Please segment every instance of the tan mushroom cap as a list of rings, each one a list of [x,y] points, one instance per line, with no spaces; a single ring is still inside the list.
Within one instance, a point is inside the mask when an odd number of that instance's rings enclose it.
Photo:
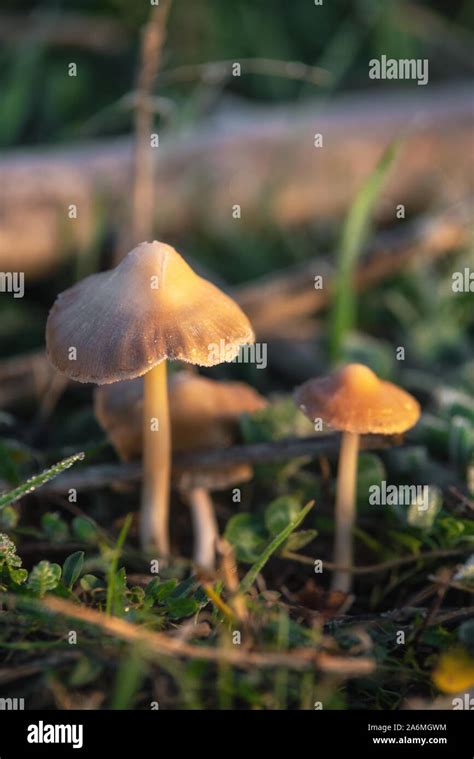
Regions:
[[[362,364],[348,364],[330,376],[310,380],[298,388],[295,393],[295,400],[305,415],[313,421],[318,418],[333,428],[338,430],[362,434],[394,434],[403,432],[415,425],[420,415],[420,406],[414,397],[394,384],[386,381],[380,380],[372,370]]]
[[[142,420],[143,408],[144,384],[143,376],[129,381],[121,381],[97,387],[94,392],[94,412],[97,419],[122,461],[128,461],[141,454],[143,447],[143,424]]]
[[[251,387],[242,382],[216,381],[185,371],[172,376],[169,383],[169,397],[173,450],[181,451],[230,446],[235,439],[238,419],[244,413],[251,413],[266,406],[266,400]],[[98,387],[94,394],[94,411],[99,422],[107,434],[122,460],[129,460],[140,455],[142,446],[143,378],[137,378],[131,381],[124,381]]]
[[[174,376],[171,382],[169,396],[172,427],[173,449],[177,451],[186,451],[206,448],[230,446],[235,439],[238,420],[245,413],[252,413],[266,406],[267,402],[257,391],[245,383],[232,381],[216,381],[197,375],[190,375],[185,371]]]
[[[47,351],[51,362],[59,371],[78,381],[102,384],[141,376],[166,358],[204,366],[211,366],[223,361],[217,351],[209,348],[224,343],[226,350],[226,361],[234,360],[243,344],[255,342],[250,322],[236,303],[211,283],[197,275],[171,246],[156,242],[140,244],[127,255],[115,269],[90,276],[59,295],[49,314],[46,332]],[[76,359],[71,359],[71,347],[76,349]]]
[[[226,490],[237,484],[247,482],[251,480],[253,475],[253,469],[251,465],[244,463],[227,465],[218,469],[203,467],[198,470],[190,470],[177,473],[174,477],[174,482],[177,489],[183,493],[189,492],[194,488],[203,488],[207,490],[214,491]]]

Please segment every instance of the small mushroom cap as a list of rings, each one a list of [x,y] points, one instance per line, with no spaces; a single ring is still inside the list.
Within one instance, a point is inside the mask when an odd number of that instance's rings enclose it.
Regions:
[[[143,436],[143,425],[142,421],[143,409],[144,383],[143,376],[130,381],[121,381],[97,387],[94,393],[94,412],[97,419],[122,461],[128,461],[138,456],[142,452]]]
[[[235,485],[251,480],[253,473],[252,467],[249,464],[243,463],[224,466],[218,469],[214,468],[202,468],[198,470],[192,470],[180,472],[175,475],[174,479],[177,489],[183,493],[189,492],[194,488],[200,487],[213,491],[225,490]]]
[[[242,382],[220,382],[184,371],[172,376],[169,383],[169,396],[173,451],[180,451],[229,446],[235,440],[238,420],[243,413],[251,413],[265,406],[267,401],[252,388]],[[94,410],[100,425],[104,429],[121,459],[128,460],[138,457],[142,451],[143,377],[130,381],[125,381],[97,387],[94,394]]]
[[[334,429],[362,434],[394,434],[403,432],[415,425],[420,415],[420,406],[414,397],[394,384],[386,381],[380,380],[372,370],[362,364],[348,364],[330,376],[309,380],[295,391],[295,401],[311,422],[319,418]]]
[[[252,413],[266,406],[266,401],[256,390],[242,382],[224,381],[216,381],[197,375],[190,376],[185,372],[181,372],[173,377],[169,394],[173,447],[174,451],[186,451],[206,448],[230,446],[236,437],[238,418],[245,413]]]
[[[49,314],[46,331],[46,342],[49,359],[56,369],[77,381],[103,384],[144,375],[154,366],[167,358],[204,366],[210,366],[235,359],[242,344],[255,342],[250,322],[236,303],[211,283],[197,275],[171,246],[156,242],[139,244],[112,270],[90,276],[59,295]],[[225,359],[215,347],[225,344]]]

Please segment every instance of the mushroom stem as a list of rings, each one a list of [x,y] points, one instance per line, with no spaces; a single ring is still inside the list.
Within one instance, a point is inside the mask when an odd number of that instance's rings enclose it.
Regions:
[[[144,375],[143,438],[143,481],[140,532],[141,542],[143,549],[152,546],[156,547],[160,556],[165,558],[169,553],[169,530],[168,525],[171,454],[170,426],[168,400],[166,360],[164,360]]]
[[[208,490],[202,487],[194,487],[187,495],[188,500],[191,511],[194,534],[194,548],[193,559],[195,564],[205,569],[213,569],[215,564],[216,543],[219,536],[217,522],[215,516],[213,504]]]
[[[355,521],[356,509],[356,494],[357,462],[359,446],[359,434],[347,432],[343,432],[339,459],[336,504],[335,546],[334,559],[337,566],[351,567],[353,563],[353,538],[352,534]],[[336,571],[333,575],[331,589],[347,593],[351,591],[352,575],[350,571]]]

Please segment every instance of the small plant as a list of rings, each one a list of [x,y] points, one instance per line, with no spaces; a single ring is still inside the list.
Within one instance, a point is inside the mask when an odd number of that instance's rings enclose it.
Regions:
[[[20,585],[24,583],[28,577],[28,573],[26,569],[21,568],[22,564],[22,559],[16,553],[16,547],[12,540],[5,534],[0,533],[0,588],[6,590],[10,584],[16,585]]]
[[[58,585],[60,581],[62,571],[60,565],[43,560],[34,566],[29,576],[27,586],[30,591],[35,595],[42,597],[47,593],[55,589]]]

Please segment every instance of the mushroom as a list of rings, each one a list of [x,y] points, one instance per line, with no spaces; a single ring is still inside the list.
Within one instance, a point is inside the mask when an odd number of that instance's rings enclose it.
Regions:
[[[171,359],[204,366],[210,366],[235,359],[242,345],[254,341],[253,331],[248,320],[236,303],[212,284],[197,275],[171,246],[156,241],[138,245],[113,270],[91,275],[59,295],[49,314],[46,330],[46,342],[49,359],[55,368],[72,379],[101,385],[144,376],[143,455],[143,480],[141,522],[141,540],[144,547],[155,545],[160,555],[165,557],[169,552],[168,522],[169,518],[170,438],[166,372],[166,360]],[[215,350],[220,345],[226,346],[224,351]]]
[[[306,416],[313,422],[320,419],[332,428],[343,432],[338,469],[336,501],[335,562],[337,566],[351,567],[353,562],[353,542],[352,533],[355,519],[357,464],[360,435],[370,433],[387,435],[401,433],[415,425],[420,415],[419,403],[412,396],[392,383],[380,380],[372,370],[362,364],[348,364],[330,376],[308,380],[294,392],[296,402]],[[350,592],[352,581],[351,572],[346,570],[336,570],[333,576],[332,589],[345,592]]]
[[[237,421],[244,412],[251,413],[265,406],[267,402],[254,389],[241,382],[217,381],[182,371],[172,376],[169,383],[169,396],[173,449],[178,452],[231,445],[236,436]],[[218,532],[213,506],[209,491],[222,490],[250,479],[252,475],[252,468],[245,464],[186,471],[177,475],[175,479],[178,490],[190,506],[195,537],[194,562],[205,569],[212,569],[215,561],[215,548]],[[94,394],[94,407],[96,416],[122,460],[129,460],[142,454],[142,439],[139,433],[142,425],[143,403],[143,379],[139,378],[129,382],[119,382],[109,386],[105,385],[97,388]]]

